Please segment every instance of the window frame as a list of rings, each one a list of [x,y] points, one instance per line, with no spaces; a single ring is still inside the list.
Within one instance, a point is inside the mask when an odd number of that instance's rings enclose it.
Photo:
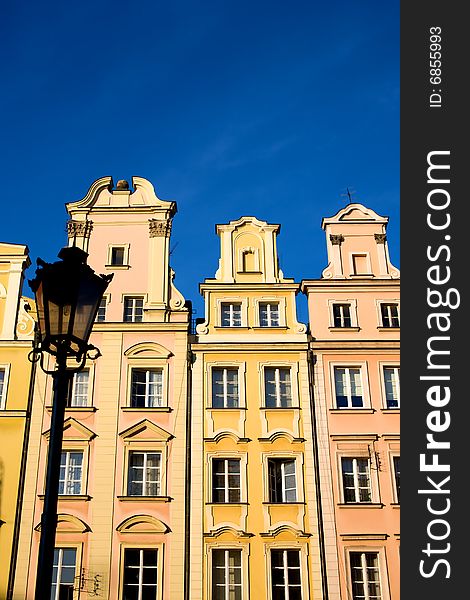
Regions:
[[[384,410],[400,410],[401,406],[400,381],[400,363],[391,361],[385,362],[379,362],[382,396],[383,400],[382,404]],[[385,378],[385,369],[394,369],[394,371],[398,371],[398,381],[397,392],[398,392],[396,401],[398,406],[389,406],[388,403],[387,392],[387,388]]]
[[[10,364],[0,364],[0,369],[3,373],[3,378],[2,387],[0,391],[0,410],[6,410],[7,397],[10,371]]]
[[[163,541],[151,544],[143,543],[125,543],[121,544],[120,551],[119,578],[120,587],[119,596],[119,600],[123,600],[124,596],[124,580],[125,550],[129,549],[132,550],[157,550],[157,587],[156,600],[162,600],[163,596],[163,575],[164,553],[165,549]]]
[[[362,456],[344,455],[340,457],[342,502],[342,504],[370,504],[374,503],[374,498],[372,476],[372,462],[370,457]],[[353,488],[355,499],[353,500],[346,500],[345,472],[343,466],[343,461],[350,460],[353,462],[352,466],[353,472],[352,472],[354,484]],[[367,462],[367,475],[368,487],[360,486],[359,483],[359,476],[364,474],[357,468],[357,462],[358,460]],[[360,493],[361,489],[368,489],[369,495],[369,500],[360,500]],[[347,489],[351,489],[349,485]]]
[[[289,457],[267,456],[267,463],[268,487],[269,503],[274,504],[286,504],[297,503],[298,499],[298,485],[297,462],[296,457]],[[281,499],[273,499],[272,495],[271,478],[271,472],[270,465],[273,465],[280,466],[281,495]],[[294,473],[286,473],[286,463],[293,463],[294,469]],[[291,489],[295,490],[295,497],[292,501],[287,499],[287,494]],[[294,487],[287,487],[287,478],[293,475],[294,481]],[[279,490],[274,490],[275,495],[279,493]],[[277,478],[278,473],[274,474]]]
[[[296,376],[298,371],[293,370],[293,365],[288,363],[281,363],[271,364],[265,363],[262,367],[262,386],[263,394],[262,392],[263,407],[267,409],[277,410],[278,409],[290,409],[299,407],[297,382],[297,378]],[[290,405],[284,406],[280,405],[281,396],[279,393],[280,380],[279,371],[281,369],[288,370],[290,379]],[[276,400],[276,406],[268,406],[267,402],[266,383],[266,369],[275,369]],[[297,402],[293,401],[297,397]],[[295,381],[295,390],[294,387],[294,379]]]
[[[246,405],[245,390],[245,384],[246,362],[229,361],[213,361],[205,363],[206,391],[207,389],[206,408],[213,410],[236,410],[245,409]],[[213,369],[238,369],[238,407],[213,407],[213,389],[212,385],[213,377],[212,373]]]
[[[144,497],[147,498],[162,497],[163,467],[163,454],[162,450],[147,450],[135,448],[130,448],[127,454],[127,464],[126,487],[126,497],[133,498],[135,497],[140,498]],[[131,466],[131,456],[135,454],[144,454],[144,463],[142,470],[143,477],[142,482],[136,482],[138,483],[142,483],[142,490],[144,493],[145,487],[150,483],[156,483],[157,491],[160,493],[152,495],[143,493],[141,494],[131,494],[130,491],[131,482],[130,478],[131,474],[131,469],[136,467]],[[155,469],[158,474],[158,478],[155,482],[151,481],[147,481],[146,474],[146,469],[147,455],[152,454],[159,455],[159,465]]]
[[[385,547],[367,546],[359,545],[361,546],[353,546],[345,547],[345,552],[347,575],[347,586],[351,599],[355,598],[353,591],[353,581],[351,559],[351,554],[374,554],[377,556],[378,574],[378,579],[381,593],[380,600],[389,600],[389,591],[386,574],[387,573],[386,562]],[[369,599],[369,592],[365,590],[365,600]]]
[[[221,302],[220,307],[220,326],[224,328],[237,328],[242,327],[242,302]],[[234,319],[235,319],[234,315],[235,311],[234,308],[235,306],[239,307],[239,316],[240,324],[234,324]],[[223,323],[224,319],[224,309],[228,307],[229,311],[228,318],[229,322],[228,326]]]
[[[128,269],[130,266],[129,260],[130,250],[130,243],[113,243],[108,245],[107,256],[107,262],[105,266],[106,268],[121,269]],[[113,258],[113,249],[123,249],[123,262],[114,264],[112,260]]]
[[[397,476],[396,461],[400,461],[400,453],[392,453],[390,456],[391,471],[392,485],[394,499],[396,504],[400,504],[400,493],[401,489],[400,480],[400,467],[398,470],[398,478]]]
[[[353,252],[350,252],[349,255],[350,277],[355,278],[365,277],[369,277],[373,276],[370,253],[367,251],[357,251]],[[355,258],[357,257],[361,257],[365,259],[366,267],[369,270],[365,273],[356,273],[356,265]]]
[[[240,409],[240,369],[236,366],[231,367],[227,366],[215,366],[215,365],[210,368],[211,374],[211,391],[210,389],[211,408],[216,409]],[[237,388],[236,406],[229,406],[229,401],[228,388],[229,382],[227,376],[228,371],[236,372]],[[222,396],[223,404],[222,406],[214,406],[214,399],[221,397],[214,394],[214,374],[219,371],[222,371],[222,380],[223,392]]]
[[[263,472],[264,503],[269,504],[281,505],[288,504],[297,504],[305,502],[304,493],[303,468],[304,470],[304,456],[303,452],[281,451],[264,452],[262,456]],[[295,468],[295,475],[296,497],[296,501],[276,502],[272,502],[270,492],[269,467],[269,460],[294,460]]]
[[[137,323],[144,322],[145,294],[123,294],[123,323]],[[130,300],[142,300],[142,319],[135,319],[135,313],[136,309],[135,304],[132,308],[132,319],[125,319],[126,313],[126,302]]]
[[[63,542],[56,539],[54,547],[54,554],[56,550],[70,550],[72,549],[76,551],[75,556],[75,570],[74,581],[81,578],[80,577],[82,561],[82,551],[83,545],[80,543],[73,543]],[[57,589],[58,591],[57,580],[56,582],[56,592],[54,600],[58,600],[58,596]],[[75,589],[75,584],[74,589],[73,597],[76,598]],[[53,582],[51,582],[51,588],[52,588]],[[57,569],[57,574],[59,572]]]
[[[217,298],[216,303],[216,307],[217,315],[215,328],[220,328],[223,330],[232,330],[230,329],[239,330],[248,327],[248,299],[245,297],[240,297],[229,296]],[[240,325],[236,326],[228,326],[222,324],[222,304],[241,304],[240,314],[241,316]]]
[[[165,369],[163,365],[159,366],[142,366],[133,364],[130,368],[130,382],[129,403],[129,407],[132,408],[149,409],[162,408],[167,407],[165,389],[166,385],[165,378]],[[134,396],[133,391],[133,387],[134,383],[133,379],[135,372],[145,373],[145,393],[142,397],[144,398],[144,406],[132,405]],[[149,393],[151,382],[149,377],[150,373],[157,373],[161,374],[161,382],[155,382],[156,384],[160,383],[161,387],[161,395],[160,402],[155,405],[148,404],[150,399],[152,397]]]
[[[378,329],[388,331],[388,330],[397,331],[400,327],[401,322],[400,313],[400,299],[394,298],[388,299],[380,299],[376,300],[377,315]],[[395,305],[397,309],[398,326],[388,326],[384,324],[382,312],[382,306]]]
[[[70,497],[79,496],[83,496],[85,491],[86,483],[84,480],[85,469],[87,468],[86,453],[84,448],[66,447],[61,450],[60,466],[62,469],[62,455],[66,453],[65,472],[65,477],[62,481],[59,474],[59,490],[58,492],[59,496],[65,496]],[[67,474],[69,469],[74,468],[69,466],[69,455],[73,453],[81,454],[82,458],[80,469],[80,489],[78,493],[69,493],[66,491],[68,482],[70,484]],[[64,490],[60,493],[60,485],[63,480]],[[72,481],[76,481],[74,478]]]
[[[220,506],[226,504],[233,506],[247,503],[247,453],[239,452],[228,452],[218,451],[216,452],[210,452],[206,453],[206,471],[207,475],[206,482],[206,504]],[[214,502],[213,488],[214,470],[214,459],[225,460],[240,460],[240,465],[239,476],[240,494],[239,501],[235,502]]]
[[[169,405],[169,371],[170,367],[168,361],[168,357],[155,355],[155,357],[149,357],[147,356],[143,358],[139,357],[129,356],[127,366],[127,387],[125,400],[125,404],[120,406],[127,411],[147,411],[154,412],[170,410]],[[132,398],[132,374],[133,370],[142,371],[162,371],[162,402],[161,406],[147,407],[133,407],[131,402]]]
[[[273,600],[272,585],[271,552],[273,550],[294,550],[299,552],[301,591],[301,600],[307,600],[309,596],[310,587],[309,582],[308,559],[308,543],[281,541],[273,541],[265,544],[265,562],[267,589],[267,600]]]
[[[347,332],[359,330],[357,307],[357,299],[345,298],[330,298],[328,301],[329,329],[337,331],[347,331]],[[350,318],[350,326],[346,327],[342,326],[338,326],[335,324],[334,307],[337,305],[345,305],[349,306]]]
[[[106,317],[107,311],[110,301],[110,295],[108,294],[104,294],[100,302],[95,320],[95,323],[102,323],[107,321]],[[99,318],[100,316],[100,311],[103,307],[101,306],[104,301],[104,314],[103,318]]]
[[[66,411],[78,409],[88,408],[92,407],[92,397],[93,371],[93,367],[88,365],[84,365],[86,366],[80,371],[74,373],[70,381],[67,397],[66,406]],[[86,390],[86,404],[72,404],[72,400],[76,399],[76,394],[77,376],[78,376],[86,372],[88,373],[88,378]]]
[[[360,411],[366,409],[371,409],[369,385],[368,361],[352,361],[331,361],[329,365],[331,400],[330,407],[334,410],[343,412],[350,411]],[[353,407],[348,402],[348,406],[342,407],[338,407],[337,403],[336,384],[336,368],[343,369],[359,369],[360,373],[362,392],[362,406],[358,407]]]
[[[119,498],[128,500],[139,501],[142,499],[155,498],[167,498],[167,488],[168,490],[167,473],[168,441],[162,440],[147,440],[131,439],[123,438],[124,450],[123,471],[122,480],[122,496]],[[161,453],[160,466],[160,496],[153,496],[129,495],[130,456],[131,452]]]
[[[223,564],[224,575],[223,592],[224,600],[229,600],[235,597],[231,595],[231,588],[235,587],[239,589],[239,598],[242,600],[243,596],[243,563],[242,550],[239,548],[211,548],[211,594],[210,598],[214,600],[215,596],[214,591],[215,584],[214,579],[214,571],[216,567],[214,564],[214,552],[224,552],[224,566]],[[240,584],[230,582],[230,567],[227,561],[227,557],[229,552],[237,552],[240,556],[240,565],[233,568],[240,569]]]
[[[208,575],[205,579],[205,598],[213,598],[213,569],[212,550],[236,550],[241,551],[241,600],[246,600],[250,597],[249,588],[250,584],[249,579],[249,562],[250,548],[248,543],[237,541],[214,541],[205,543],[204,556],[205,571]]]

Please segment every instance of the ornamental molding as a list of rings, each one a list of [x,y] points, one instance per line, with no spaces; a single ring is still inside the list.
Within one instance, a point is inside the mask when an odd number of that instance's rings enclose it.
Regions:
[[[330,240],[333,245],[341,245],[342,242],[344,242],[344,236],[341,234],[330,234]]]
[[[149,238],[158,237],[170,237],[171,230],[172,226],[172,222],[170,219],[166,220],[149,219]]]
[[[375,233],[374,236],[375,240],[377,244],[385,244],[386,240],[387,242],[386,234],[384,233]]]
[[[80,221],[72,220],[72,219],[67,222],[67,233],[69,237],[81,236],[86,237],[90,237],[93,227],[93,222],[90,220]]]

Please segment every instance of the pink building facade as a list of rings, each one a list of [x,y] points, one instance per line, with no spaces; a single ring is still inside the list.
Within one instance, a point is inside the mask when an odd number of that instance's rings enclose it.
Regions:
[[[313,364],[312,373],[324,543],[324,560],[330,600],[390,600],[399,598],[399,517],[400,471],[399,418],[400,407],[399,368],[399,272],[390,261],[386,236],[387,217],[382,217],[360,204],[349,204],[332,217],[323,219],[322,226],[325,231],[329,263],[318,280],[303,280],[302,288],[308,299]]]

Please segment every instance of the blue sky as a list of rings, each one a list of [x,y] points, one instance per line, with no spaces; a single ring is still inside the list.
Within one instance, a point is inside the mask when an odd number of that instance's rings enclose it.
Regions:
[[[220,251],[214,225],[248,214],[282,225],[278,245],[284,275],[298,279],[320,276],[326,264],[324,233],[320,228],[321,218],[336,213],[346,202],[342,194],[347,186],[355,190],[354,199],[391,218],[388,233],[392,262],[399,266],[399,2],[314,2],[187,1],[93,2],[14,2],[4,5],[1,32],[3,67],[0,113],[2,136],[2,206],[0,222],[0,241],[29,244],[32,259],[55,260],[58,251],[65,243],[65,203],[82,198],[93,180],[110,174],[115,181],[137,175],[151,180],[159,198],[178,201],[178,213],[174,220],[172,265],[176,272],[176,284],[203,314],[197,283],[215,274]]]

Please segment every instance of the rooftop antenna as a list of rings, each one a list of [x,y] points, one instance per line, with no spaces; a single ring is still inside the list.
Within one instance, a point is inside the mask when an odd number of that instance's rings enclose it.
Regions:
[[[351,189],[350,190],[348,186],[346,189],[346,193],[341,194],[342,197],[348,197],[348,204],[349,204],[353,203],[353,199],[352,197],[356,192],[355,190]]]

